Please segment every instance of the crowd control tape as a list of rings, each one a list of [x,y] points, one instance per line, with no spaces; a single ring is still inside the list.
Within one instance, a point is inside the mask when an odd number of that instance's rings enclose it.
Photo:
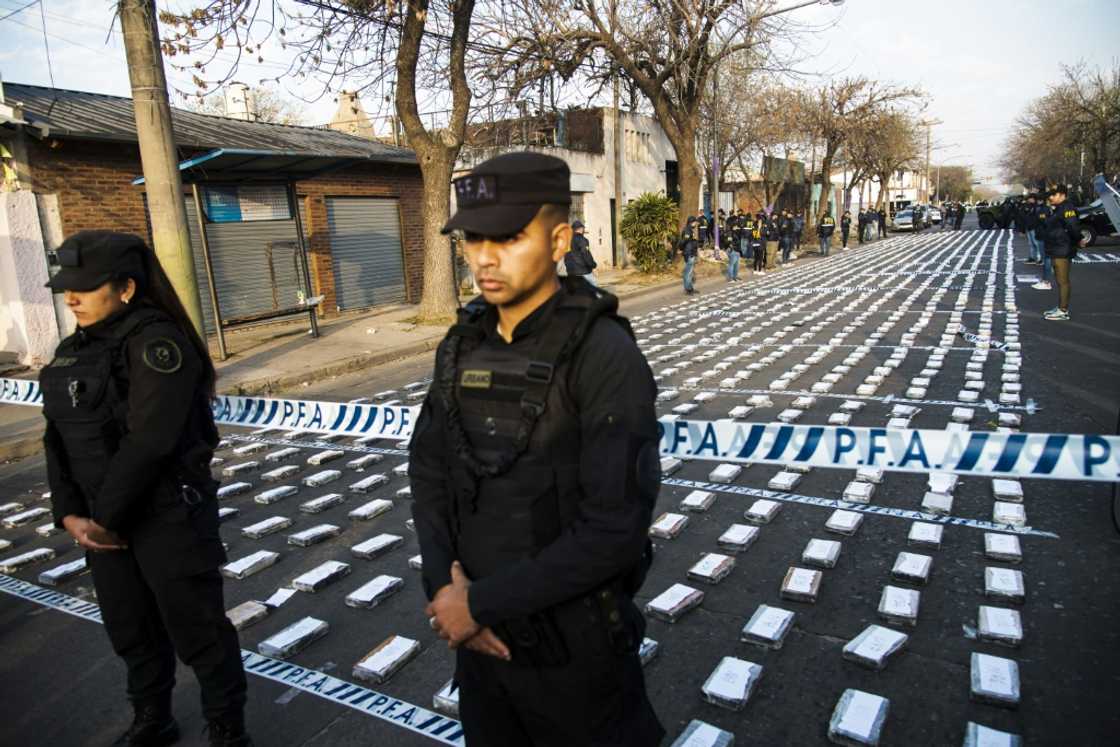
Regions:
[[[410,439],[413,425],[419,413],[419,407],[369,404],[343,403],[221,395],[213,400],[213,411],[216,424],[262,428],[270,427],[319,433],[359,437],[370,436],[402,441]],[[42,392],[37,381],[0,378],[0,403],[34,406],[42,406]]]
[[[342,403],[220,395],[214,399],[213,407],[215,422],[219,424],[264,428],[270,427],[356,437],[377,437],[402,441],[409,440],[420,407],[387,406],[372,404]]]
[[[917,472],[941,471],[964,475],[1120,482],[1120,436],[928,430],[737,422],[729,420],[693,421],[666,417],[659,421],[661,455],[733,463],[795,464],[846,469],[871,466],[890,471]],[[271,427],[356,437],[371,436],[404,442],[409,439],[420,408],[219,395],[214,402],[215,420],[218,424],[259,428]],[[0,378],[0,402],[41,406],[42,399],[37,382]]]
[[[1120,480],[1120,436],[984,432],[746,423],[730,421],[692,421],[660,419],[661,455],[722,462],[787,464],[854,469],[865,465],[892,471],[927,473],[935,470],[963,475],[1113,482]]]

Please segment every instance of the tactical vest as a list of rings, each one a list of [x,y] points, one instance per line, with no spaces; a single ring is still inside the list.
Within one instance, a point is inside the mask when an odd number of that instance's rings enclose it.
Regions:
[[[578,278],[562,278],[561,297],[537,336],[537,346],[527,355],[525,347],[478,345],[484,338],[483,321],[489,306],[477,301],[463,309],[437,354],[438,392],[446,413],[446,428],[451,451],[449,485],[454,494],[451,524],[457,555],[471,577],[483,578],[520,559],[532,556],[557,539],[575,519],[583,493],[580,485],[581,427],[568,380],[574,355],[599,316],[609,317],[634,338],[628,321],[617,314],[618,299]],[[632,569],[590,593],[585,600],[573,600],[524,619],[507,620],[494,628],[514,651],[514,660],[539,665],[561,665],[588,619],[583,601],[596,606],[607,635],[618,651],[635,651],[641,628],[628,625],[618,595],[632,596],[642,584],[652,559],[652,547],[648,542],[642,557]]]
[[[52,361],[40,373],[44,415],[54,427],[62,444],[70,477],[81,489],[88,503],[99,493],[110,461],[127,431],[128,376],[124,350],[128,338],[147,325],[168,319],[162,312],[149,308],[139,308],[112,322],[105,333],[93,337],[80,329],[60,344]]]
[[[438,392],[447,416],[447,433],[451,451],[451,483],[455,492],[453,527],[460,557],[471,576],[483,577],[550,544],[573,519],[579,499],[580,421],[567,388],[571,359],[597,318],[607,315],[632,335],[628,322],[617,314],[617,298],[594,288],[581,278],[565,278],[557,304],[537,335],[537,347],[529,354],[524,347],[479,345],[485,335],[482,324],[489,305],[476,301],[463,309],[440,349],[436,367],[439,373]]]

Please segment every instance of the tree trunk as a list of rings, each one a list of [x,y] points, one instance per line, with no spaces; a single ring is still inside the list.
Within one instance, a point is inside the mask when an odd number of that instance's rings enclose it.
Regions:
[[[423,283],[418,316],[423,321],[440,321],[452,315],[458,306],[453,259],[449,237],[441,235],[441,229],[448,219],[450,214],[449,187],[458,148],[450,149],[436,145],[430,149],[436,152],[423,154],[418,150],[423,182],[422,204],[423,216],[422,233],[424,250],[423,269]]]
[[[418,317],[423,322],[439,322],[451,320],[457,304],[450,240],[439,232],[449,215],[450,179],[462,142],[471,96],[465,72],[465,55],[475,0],[461,0],[453,9],[453,28],[450,48],[449,83],[452,95],[452,113],[447,129],[428,131],[420,117],[417,102],[417,66],[428,13],[429,0],[410,0],[404,19],[396,61],[397,79],[395,93],[395,108],[421,168],[423,183],[422,205],[423,209],[424,277]]]
[[[682,229],[688,217],[699,214],[699,193],[703,178],[703,173],[698,159],[695,154],[695,135],[687,133],[678,138],[679,142],[674,143],[678,160],[679,177],[681,193],[680,212],[680,224]]]
[[[890,174],[879,173],[880,186],[877,209],[880,210],[886,210],[886,208],[889,203],[889,182]]]
[[[822,160],[820,172],[821,180],[821,195],[817,210],[816,221],[814,225],[818,225],[823,217],[828,211],[829,200],[831,187],[831,168],[833,159],[835,154],[835,150],[828,150],[826,144],[826,152]]]

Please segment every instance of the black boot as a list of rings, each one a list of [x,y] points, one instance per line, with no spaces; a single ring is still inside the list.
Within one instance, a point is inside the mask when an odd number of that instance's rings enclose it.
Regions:
[[[210,747],[252,747],[253,743],[245,730],[243,716],[209,719],[207,727]]]
[[[133,747],[161,747],[176,743],[180,737],[178,724],[172,716],[169,702],[135,702],[134,707],[134,719],[130,728],[115,741],[114,745]]]

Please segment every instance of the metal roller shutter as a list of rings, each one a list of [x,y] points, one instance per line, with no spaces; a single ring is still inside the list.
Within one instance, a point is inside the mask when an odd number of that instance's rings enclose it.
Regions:
[[[207,229],[217,294],[223,319],[228,319],[291,307],[299,303],[303,286],[296,242],[295,220],[207,223]],[[186,204],[193,254],[201,297],[205,327],[209,333],[215,330],[208,292],[204,259],[193,200],[187,199]],[[270,257],[269,246],[270,242],[288,242],[288,246],[275,248]]]
[[[328,224],[337,303],[340,310],[355,309],[406,301],[406,291],[397,198],[334,197],[326,199]]]

